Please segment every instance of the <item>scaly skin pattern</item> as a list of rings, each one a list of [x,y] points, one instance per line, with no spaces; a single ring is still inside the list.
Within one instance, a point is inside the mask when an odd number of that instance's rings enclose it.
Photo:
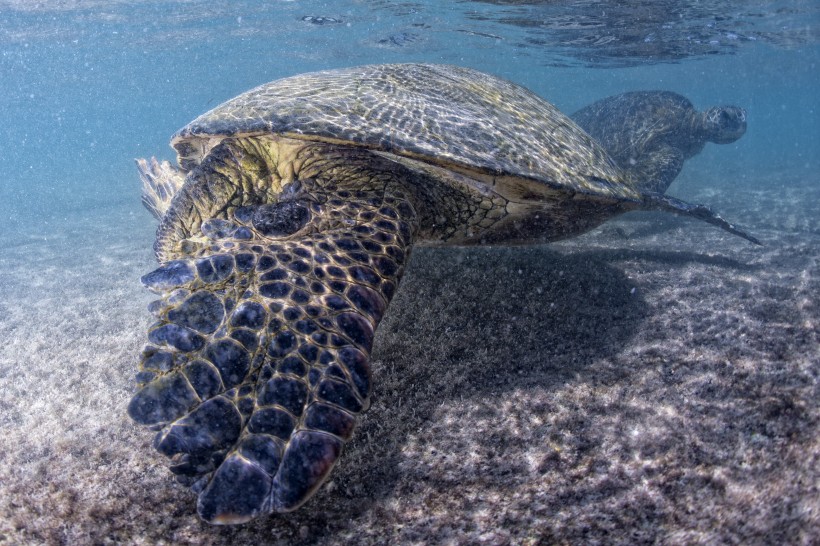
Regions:
[[[276,139],[225,140],[175,201],[159,230],[158,251],[162,266],[143,277],[143,283],[162,297],[149,308],[158,320],[148,331],[149,345],[144,349],[137,378],[140,388],[127,408],[134,421],[158,429],[154,447],[170,458],[172,473],[199,493],[198,510],[202,518],[213,523],[240,523],[263,514],[293,510],[305,502],[324,481],[353,431],[357,415],[367,407],[370,388],[369,356],[375,331],[400,280],[414,236],[449,237],[453,233],[442,224],[466,224],[481,230],[487,219],[482,196],[426,194],[446,191],[401,166],[366,152],[300,141],[291,148]],[[438,199],[446,202],[447,211],[427,210],[423,219],[416,209]]]

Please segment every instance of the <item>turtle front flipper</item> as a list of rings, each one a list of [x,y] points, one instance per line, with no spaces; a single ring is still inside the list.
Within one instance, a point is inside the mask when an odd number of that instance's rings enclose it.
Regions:
[[[621,165],[625,170],[631,174],[641,191],[655,193],[664,194],[683,168],[685,158],[681,150],[665,144],[639,157],[629,159],[629,164]]]
[[[201,231],[211,242],[196,258],[171,261],[143,277],[143,283],[163,297],[150,308],[159,320],[148,333],[151,344],[144,350],[138,380],[143,384],[130,402],[129,413],[135,421],[159,428],[154,447],[171,459],[171,471],[199,493],[198,510],[201,518],[213,523],[240,523],[270,512],[286,512],[299,507],[323,483],[353,430],[357,415],[367,408],[371,384],[369,358],[375,330],[395,291],[409,253],[416,214],[409,202],[392,196],[383,188],[376,192],[344,192],[345,199],[329,199],[324,207],[341,206],[339,214],[323,212],[323,217],[347,218],[332,228],[279,238],[280,231],[303,233],[304,217],[320,205],[288,202],[237,209],[233,219],[203,222]]]

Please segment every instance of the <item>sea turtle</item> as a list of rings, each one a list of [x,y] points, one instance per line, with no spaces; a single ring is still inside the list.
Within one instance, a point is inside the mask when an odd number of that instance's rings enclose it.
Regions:
[[[577,235],[626,210],[654,208],[696,215],[734,232],[740,232],[703,208],[642,194],[596,142],[547,102],[516,84],[470,69],[441,65],[403,64],[366,66],[304,74],[275,81],[246,92],[192,121],[172,137],[180,165],[138,160],[144,184],[144,203],[160,220],[154,249],[161,266],[141,279],[160,299],[149,306],[158,321],[150,327],[137,378],[138,388],[127,409],[134,420],[159,430],[153,445],[171,460],[171,471],[198,493],[198,513],[209,523],[240,523],[265,513],[291,511],[307,500],[325,479],[353,430],[357,415],[367,408],[371,382],[369,358],[374,332],[396,290],[413,244],[467,244],[548,241]]]
[[[614,160],[633,178],[641,191],[664,193],[683,167],[684,161],[699,153],[707,141],[725,145],[739,139],[746,132],[746,111],[738,106],[716,106],[699,113],[688,99],[676,93],[667,91],[642,91],[625,93],[605,98],[583,108],[569,117],[603,146]]]

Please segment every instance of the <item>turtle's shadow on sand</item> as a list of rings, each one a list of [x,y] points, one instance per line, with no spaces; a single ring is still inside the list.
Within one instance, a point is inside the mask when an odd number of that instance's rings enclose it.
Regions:
[[[636,285],[619,269],[608,264],[597,252],[578,254],[556,252],[545,247],[524,248],[420,249],[383,324],[373,353],[375,394],[371,409],[347,455],[351,461],[343,465],[338,480],[362,479],[367,471],[379,473],[368,480],[380,485],[372,490],[378,496],[390,494],[401,474],[399,463],[409,435],[422,436],[440,406],[467,398],[487,400],[498,408],[516,393],[537,385],[548,391],[583,378],[588,363],[618,353],[641,326],[645,317],[645,303]],[[485,441],[495,443],[504,435],[503,424]],[[394,464],[367,465],[374,457],[394,459]],[[453,423],[452,439],[465,432],[458,423]],[[367,458],[354,462],[361,447],[368,453]]]
[[[642,295],[642,290],[614,261],[660,262],[676,269],[692,262],[742,271],[755,268],[730,258],[681,251],[614,249],[559,252],[545,246],[519,248],[419,249],[380,330],[374,350],[374,394],[371,409],[361,426],[337,477],[340,483],[371,471],[366,460],[354,461],[362,447],[367,451],[367,459],[399,456],[408,433],[424,435],[425,424],[442,403],[468,398],[496,401],[499,408],[512,394],[537,385],[548,392],[569,383],[611,383],[642,371],[615,365],[604,368],[610,377],[600,375],[601,367],[596,367],[595,378],[587,375],[588,364],[621,354],[652,313]],[[364,480],[380,484],[373,492],[389,493],[400,472],[395,464],[377,465],[384,473]],[[461,433],[456,423],[453,435]]]
[[[407,472],[424,472],[424,467],[407,469],[408,443],[413,439],[446,434],[442,450],[455,449],[457,481],[451,486],[488,477],[470,477],[470,468],[461,468],[457,460],[476,448],[476,436],[489,445],[514,441],[501,423],[486,433],[462,430],[462,423],[437,423],[438,409],[465,399],[488,401],[492,420],[502,414],[497,408],[536,386],[547,392],[559,391],[567,383],[612,383],[642,372],[639,365],[632,370],[621,365],[597,366],[593,377],[587,373],[590,363],[609,359],[625,350],[650,313],[640,289],[614,261],[646,261],[667,263],[672,268],[693,262],[732,269],[749,269],[748,265],[730,259],[689,252],[618,249],[561,252],[545,246],[456,249],[417,248],[397,294],[378,332],[373,352],[374,384],[371,409],[361,420],[354,437],[343,454],[328,483],[307,505],[295,513],[260,519],[249,526],[291,527],[292,536],[305,527],[311,529],[311,539],[335,534],[391,496],[401,495],[408,486]],[[493,489],[504,488],[504,478],[489,477]],[[550,466],[549,456],[539,464]],[[469,445],[458,444],[461,435]]]

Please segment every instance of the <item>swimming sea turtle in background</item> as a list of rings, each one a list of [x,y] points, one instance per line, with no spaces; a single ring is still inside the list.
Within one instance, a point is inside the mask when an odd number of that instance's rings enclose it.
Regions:
[[[639,209],[661,209],[696,216],[753,240],[705,208],[641,192],[598,144],[546,101],[518,85],[471,69],[438,65],[406,64],[367,66],[305,74],[268,83],[228,101],[183,127],[172,139],[180,167],[140,160],[145,203],[160,221],[154,248],[161,266],[141,279],[160,299],[149,306],[158,321],[150,327],[137,378],[139,388],[127,408],[132,419],[158,430],[154,446],[171,460],[171,472],[197,492],[199,516],[212,523],[241,523],[264,513],[292,511],[306,501],[324,481],[353,430],[357,415],[367,408],[371,382],[369,358],[375,330],[393,296],[413,244],[467,244],[553,241],[582,233],[621,212]]]
[[[338,18],[326,16],[318,16],[306,15],[301,18],[301,21],[310,23],[316,25],[327,25],[340,24],[344,22],[344,21]]]
[[[618,164],[632,176],[641,191],[664,193],[683,167],[684,161],[699,153],[707,141],[725,145],[739,139],[746,132],[746,111],[738,106],[716,106],[701,112],[697,111],[689,100],[678,94],[666,91],[629,92],[602,99],[572,114],[570,118],[601,144]]]

